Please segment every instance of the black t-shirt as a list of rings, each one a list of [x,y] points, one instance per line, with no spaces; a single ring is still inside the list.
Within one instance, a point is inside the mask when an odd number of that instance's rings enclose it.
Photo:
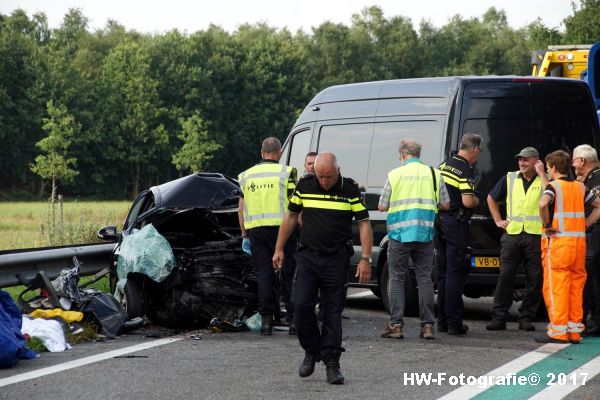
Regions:
[[[302,212],[302,229],[300,230],[301,240],[307,247],[320,252],[333,253],[341,251],[347,242],[352,239],[352,220],[363,221],[369,218],[368,212],[361,199],[361,194],[355,181],[349,178],[344,178],[340,176],[334,186],[328,191],[323,190],[314,175],[309,175],[299,181],[288,205],[288,210],[295,213]]]
[[[453,211],[457,210],[462,207],[462,195],[467,194],[475,195],[474,186],[474,176],[473,171],[467,160],[463,157],[458,155],[454,155],[441,164],[439,168],[450,197],[450,210]]]

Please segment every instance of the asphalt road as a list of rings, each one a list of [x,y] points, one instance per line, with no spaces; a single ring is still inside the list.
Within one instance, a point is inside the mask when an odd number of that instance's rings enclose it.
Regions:
[[[551,352],[546,347],[542,348],[532,339],[535,333],[518,331],[516,320],[510,323],[507,331],[489,332],[485,330],[491,299],[466,299],[466,322],[471,328],[465,337],[456,337],[439,332],[434,340],[427,341],[419,338],[419,320],[413,318],[405,319],[405,339],[383,339],[378,336],[388,320],[380,301],[372,295],[363,296],[361,290],[352,290],[344,315],[344,345],[346,349],[341,362],[346,384],[339,386],[328,385],[325,380],[325,367],[320,363],[312,377],[300,378],[296,373],[303,354],[296,338],[278,330],[271,338],[251,333],[211,333],[205,330],[175,334],[168,330],[152,327],[110,341],[82,344],[62,353],[44,353],[36,360],[21,361],[16,367],[0,371],[0,399],[60,399],[71,398],[104,399],[396,399],[435,399],[448,395],[458,398],[507,398],[507,394],[492,390],[464,393],[458,392],[460,375],[476,378],[494,371],[518,364],[517,371],[527,367],[525,358]],[[600,368],[600,342],[592,340],[581,345],[559,346],[561,350],[545,358],[552,361],[535,369],[542,375],[568,373],[583,364],[588,366],[569,378],[579,385],[584,373]],[[538,398],[600,399],[600,375],[596,375],[581,386],[569,386],[570,382],[549,386],[543,382],[536,387],[531,385],[507,386],[511,400],[527,398],[545,388],[559,391],[538,394]],[[416,380],[428,373],[440,380],[435,383]],[[545,322],[536,322],[536,328],[543,331]],[[135,345],[148,347],[137,351]]]

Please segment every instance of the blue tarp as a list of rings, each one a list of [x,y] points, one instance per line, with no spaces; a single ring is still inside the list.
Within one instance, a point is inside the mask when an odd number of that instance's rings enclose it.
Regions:
[[[22,317],[20,310],[14,302],[9,294],[0,289],[0,368],[8,368],[13,366],[17,363],[19,359],[32,359],[37,357],[36,353],[27,348],[25,339],[21,333]]]

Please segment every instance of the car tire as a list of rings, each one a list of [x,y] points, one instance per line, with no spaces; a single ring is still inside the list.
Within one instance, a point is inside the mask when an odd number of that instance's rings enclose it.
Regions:
[[[415,317],[419,316],[419,310],[418,291],[415,278],[412,272],[409,269],[405,279],[405,302],[404,317]],[[389,280],[389,269],[387,259],[383,267],[379,284],[379,290],[381,294],[381,299],[385,309],[388,314],[390,313],[390,308],[388,284]]]
[[[140,317],[144,317],[145,313],[144,294],[144,290],[143,277],[133,275],[135,276],[129,276],[124,288],[124,304],[129,320]]]

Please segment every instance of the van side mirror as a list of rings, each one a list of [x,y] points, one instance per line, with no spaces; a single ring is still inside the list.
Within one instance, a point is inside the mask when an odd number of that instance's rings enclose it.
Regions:
[[[377,211],[380,197],[380,193],[363,193],[362,198],[363,196],[363,201],[367,209],[368,210],[373,211],[373,210]]]
[[[119,237],[119,234],[117,230],[116,226],[107,226],[105,227],[100,229],[97,233],[97,237],[102,240],[107,241],[117,241]]]

